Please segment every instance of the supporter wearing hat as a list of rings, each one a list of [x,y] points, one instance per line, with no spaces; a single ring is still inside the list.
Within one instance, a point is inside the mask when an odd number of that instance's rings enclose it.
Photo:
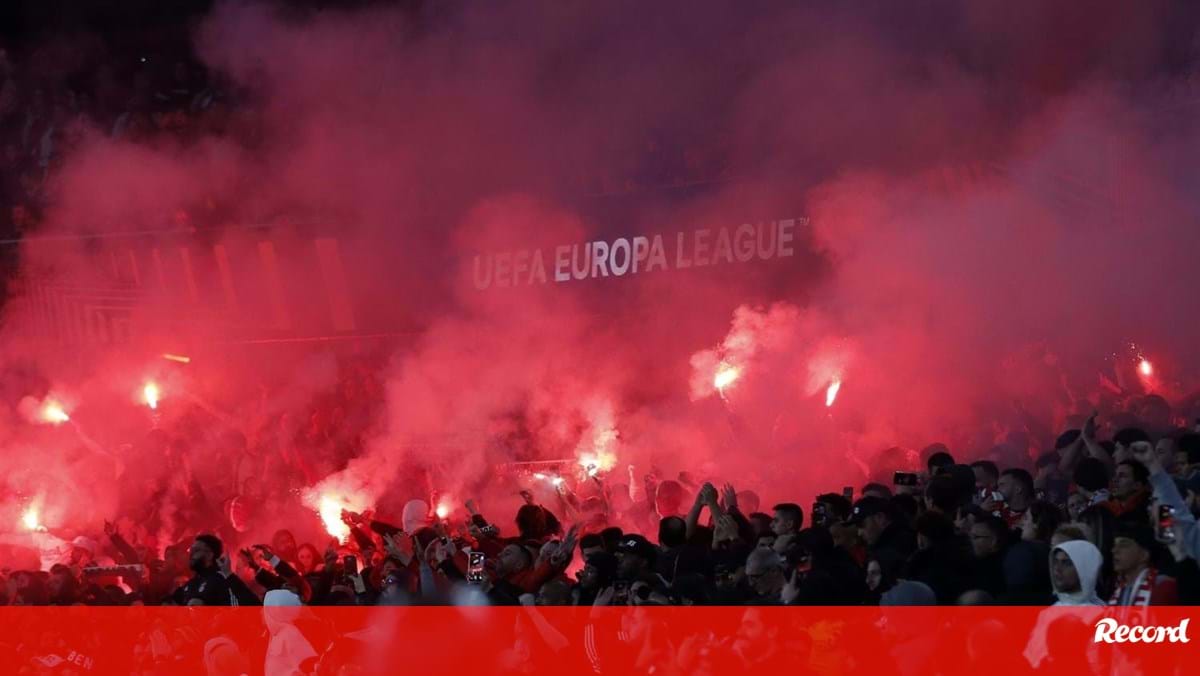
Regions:
[[[893,569],[899,569],[901,565],[916,549],[916,539],[914,534],[898,516],[890,500],[873,496],[868,496],[856,501],[851,514],[851,521],[857,525],[861,536],[867,544],[869,558],[879,560]]]
[[[638,534],[627,534],[618,542],[616,551],[619,564],[619,574],[624,576],[644,568],[652,569],[657,560],[657,548],[643,536]]]
[[[640,534],[627,534],[617,543],[616,556],[618,562],[617,573],[617,579],[631,587],[638,582],[645,582],[656,591],[666,592],[667,584],[660,576],[655,573],[658,552],[657,547]]]
[[[1177,603],[1178,598],[1175,580],[1160,573],[1153,564],[1155,555],[1159,547],[1150,528],[1139,524],[1125,524],[1117,530],[1112,546],[1113,568],[1117,576],[1118,586],[1109,602],[1110,605],[1130,606],[1173,605]]]

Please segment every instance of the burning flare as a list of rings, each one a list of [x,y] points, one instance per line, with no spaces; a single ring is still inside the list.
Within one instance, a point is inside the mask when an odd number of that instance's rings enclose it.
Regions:
[[[36,507],[30,506],[22,515],[21,522],[23,527],[27,530],[32,531],[36,531],[41,529],[41,525],[39,521],[39,515]]]
[[[361,512],[369,505],[368,499],[352,489],[341,487],[314,487],[306,490],[303,494],[303,503],[317,512],[327,533],[343,543],[350,534],[350,528],[342,520],[342,511]]]
[[[70,417],[60,404],[52,400],[46,402],[43,407],[41,416],[43,421],[56,425],[70,421]]]
[[[1152,364],[1147,359],[1143,358],[1139,361],[1138,369],[1142,376],[1146,377],[1150,377],[1153,375],[1154,371]]]
[[[343,510],[349,508],[342,502],[331,495],[323,495],[319,501],[318,512],[328,534],[342,542],[350,535],[350,529],[342,520],[341,515]]]
[[[147,383],[143,389],[143,395],[145,402],[151,410],[156,410],[159,402],[160,396],[159,389],[157,385],[153,383]]]
[[[614,468],[617,462],[616,452],[619,445],[619,433],[611,403],[604,402],[593,407],[588,414],[590,428],[583,436],[576,448],[577,463],[588,476],[595,477],[601,472],[606,472]]]
[[[581,468],[591,477],[595,477],[599,472],[611,470],[616,464],[616,459],[615,455],[603,450],[599,450],[593,453],[583,453],[579,455],[578,462]],[[556,486],[562,483],[562,477],[553,477],[549,480]]]
[[[840,379],[835,378],[828,387],[826,391],[825,403],[826,407],[831,407],[836,400],[842,383]]]
[[[722,362],[713,378],[713,385],[723,397],[725,389],[731,385],[741,376],[741,370]]]
[[[448,517],[452,511],[450,499],[442,497],[439,501],[435,509],[436,516],[440,519],[444,519]]]

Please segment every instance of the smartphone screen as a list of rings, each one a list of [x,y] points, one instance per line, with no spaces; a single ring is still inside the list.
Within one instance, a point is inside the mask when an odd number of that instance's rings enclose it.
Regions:
[[[354,555],[344,557],[343,562],[344,571],[346,575],[357,575],[358,571],[357,566],[357,560]]]
[[[1156,523],[1156,540],[1166,543],[1173,542],[1175,538],[1174,523],[1174,509],[1168,505],[1160,505],[1158,509],[1158,517]]]
[[[916,473],[902,472],[894,472],[894,485],[899,486],[914,486],[918,485],[918,477]]]
[[[467,581],[473,583],[483,582],[485,557],[483,552],[473,551],[469,553],[468,560]]]
[[[812,506],[812,517],[814,525],[820,526],[825,525],[827,513],[826,512],[826,505],[821,502],[815,502]]]
[[[628,605],[628,583],[621,580],[614,581],[614,590],[613,605]]]

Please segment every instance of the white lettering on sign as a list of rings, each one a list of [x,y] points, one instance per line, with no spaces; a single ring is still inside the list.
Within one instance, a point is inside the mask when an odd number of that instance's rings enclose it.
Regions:
[[[1098,621],[1095,627],[1095,633],[1094,642],[1115,643],[1160,643],[1167,641],[1174,643],[1188,643],[1190,640],[1187,634],[1187,628],[1191,618],[1183,619],[1179,625],[1174,627],[1154,626],[1123,625],[1113,618],[1105,618]]]
[[[557,245],[545,253],[539,248],[479,254],[474,257],[472,271],[473,284],[478,290],[546,284],[551,278],[555,284],[609,277],[622,277],[673,269],[677,270],[793,257],[796,224],[807,225],[807,218],[741,224],[735,227],[708,228],[674,233],[674,255],[669,259],[666,252],[667,241],[662,234],[622,237],[609,241],[601,240]],[[552,267],[549,274],[545,266],[548,259]]]

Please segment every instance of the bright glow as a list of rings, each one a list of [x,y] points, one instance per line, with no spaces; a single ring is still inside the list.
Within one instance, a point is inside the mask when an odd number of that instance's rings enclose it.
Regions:
[[[303,500],[306,505],[317,512],[327,533],[343,543],[350,534],[350,528],[342,520],[342,511],[361,512],[370,504],[366,497],[353,491],[348,491],[344,488],[328,486],[323,488],[313,488],[304,492]]]
[[[540,473],[534,473],[533,476],[536,479],[540,480],[544,480],[548,479],[547,475],[544,474],[539,472]]]
[[[53,401],[47,401],[44,405],[42,411],[42,419],[46,422],[57,425],[70,421],[70,417],[62,407],[61,405]]]
[[[825,405],[830,408],[834,403],[838,395],[841,385],[841,379],[834,379],[828,387],[826,391]]]
[[[1141,374],[1146,377],[1149,377],[1153,375],[1153,366],[1147,359],[1141,359],[1138,367]]]
[[[616,451],[619,446],[619,434],[610,402],[601,402],[593,407],[588,414],[591,427],[581,440],[575,451],[577,463],[586,474],[593,477],[613,469],[617,462]]]
[[[722,362],[718,368],[713,380],[713,386],[723,395],[726,388],[735,382],[741,376],[741,370]]]
[[[33,531],[39,530],[41,526],[39,522],[38,508],[30,506],[22,515],[21,522],[23,527],[28,530]]]
[[[550,479],[551,484],[556,487],[560,486],[564,480],[562,477],[557,476]]]
[[[436,516],[440,519],[444,519],[448,517],[452,510],[450,502],[447,498],[441,498],[435,509]]]
[[[584,453],[579,456],[578,461],[579,465],[588,475],[593,477],[602,471],[607,471],[616,465],[616,458],[613,454],[602,451],[595,453]]]
[[[153,383],[147,383],[143,389],[143,394],[145,402],[152,410],[157,409],[160,397],[159,389],[157,385]]]
[[[171,361],[184,364],[189,364],[191,360],[189,356],[178,355],[166,353],[162,355],[162,358]]]
[[[326,494],[320,498],[318,510],[321,519],[328,534],[342,542],[350,535],[350,529],[341,519],[341,512],[348,507],[334,496]]]

